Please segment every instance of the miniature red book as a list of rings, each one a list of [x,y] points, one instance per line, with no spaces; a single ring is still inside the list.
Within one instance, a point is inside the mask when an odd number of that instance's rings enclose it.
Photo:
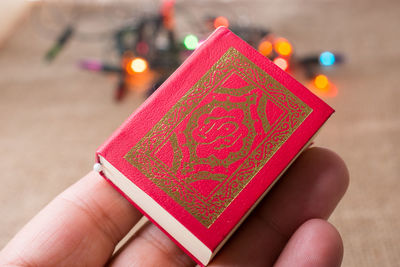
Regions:
[[[158,226],[201,265],[207,265],[212,258],[242,221],[277,180],[288,166],[307,145],[334,110],[298,82],[226,28],[221,27],[214,32],[151,97],[147,99],[97,151],[98,161],[102,166],[101,174],[109,181],[133,204]]]

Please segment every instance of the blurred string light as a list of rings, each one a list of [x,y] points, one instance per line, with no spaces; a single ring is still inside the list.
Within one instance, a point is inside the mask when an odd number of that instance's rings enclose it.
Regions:
[[[53,61],[58,54],[59,54],[66,44],[71,38],[74,33],[75,29],[72,25],[67,25],[64,29],[62,33],[58,37],[56,41],[53,45],[47,52],[45,55],[45,59],[48,63],[49,62]]]
[[[273,46],[271,42],[267,40],[264,40],[260,42],[258,46],[258,50],[262,55],[266,56],[270,56],[273,50]]]
[[[198,39],[195,35],[191,34],[185,36],[183,43],[186,49],[191,50],[197,49],[196,48],[198,44]]]
[[[315,87],[319,89],[320,90],[327,90],[329,87],[330,81],[329,83],[328,77],[322,74],[318,74],[314,79],[314,83]]]
[[[79,66],[83,69],[89,70],[92,71],[98,71],[114,73],[116,72],[121,73],[122,71],[121,67],[116,66],[103,63],[101,61],[95,60],[83,60],[79,62]]]
[[[338,89],[337,88],[325,75],[321,74],[318,74],[313,80],[314,89],[313,90],[314,92],[322,97],[327,97],[331,98],[336,97],[338,93]]]
[[[272,61],[279,67],[283,70],[286,71],[288,68],[289,67],[288,62],[286,59],[279,57],[276,58]]]
[[[119,77],[119,84],[117,90],[119,99],[127,89],[139,87],[148,90],[148,95],[155,91],[190,53],[202,44],[205,38],[203,31],[198,31],[199,35],[189,34],[182,39],[176,37],[174,16],[174,0],[163,0],[162,8],[154,16],[144,16],[133,23],[109,32],[113,36],[120,58],[120,64],[113,65],[106,62],[85,60],[80,63],[81,68],[99,72],[117,73]],[[326,51],[299,58],[293,51],[293,45],[285,38],[275,36],[268,30],[262,27],[247,26],[243,27],[234,24],[223,16],[208,16],[205,21],[208,31],[222,26],[229,27],[246,41],[255,46],[260,53],[271,60],[280,68],[285,71],[295,71],[299,68],[303,69],[308,80],[311,84],[310,89],[321,95],[332,96],[335,88],[325,75],[315,75],[325,66],[335,65],[342,62],[343,56]],[[55,46],[51,49],[46,57],[48,61],[52,60],[72,34],[74,27],[66,28],[59,37]],[[164,46],[159,45],[160,40],[164,41]]]
[[[275,42],[274,44],[274,48],[277,53],[283,56],[290,56],[292,53],[292,46],[286,39],[282,38],[278,38]]]
[[[160,11],[162,18],[164,27],[167,29],[172,30],[174,27],[175,23],[174,14],[174,10],[175,0],[163,0],[163,2],[161,8],[161,13]]]
[[[336,59],[334,54],[328,51],[327,51],[320,53],[319,60],[320,64],[324,66],[331,66],[335,63]]]
[[[217,28],[221,26],[228,27],[229,27],[229,21],[226,17],[222,16],[219,16],[214,19],[214,27]]]
[[[134,58],[128,65],[129,69],[129,73],[133,72],[134,73],[141,73],[145,71],[148,67],[148,64],[146,60],[142,58]]]
[[[142,41],[140,42],[138,42],[136,46],[136,50],[139,54],[144,55],[148,54],[149,50],[149,46],[146,42]]]

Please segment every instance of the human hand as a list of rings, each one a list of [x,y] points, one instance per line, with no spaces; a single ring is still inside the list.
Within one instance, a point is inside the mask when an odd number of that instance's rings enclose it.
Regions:
[[[95,172],[91,172],[57,197],[29,222],[6,246],[0,253],[0,266],[100,266],[104,265],[117,266],[195,266],[194,262],[154,225],[149,223],[131,238],[127,244],[113,255],[114,248],[117,244],[141,218],[140,212],[136,209]],[[219,253],[209,266],[302,266],[340,266],[343,253],[342,241],[336,229],[326,221],[345,192],[348,185],[348,171],[343,161],[334,153],[322,148],[312,148],[305,151],[288,170],[284,176],[251,214]]]

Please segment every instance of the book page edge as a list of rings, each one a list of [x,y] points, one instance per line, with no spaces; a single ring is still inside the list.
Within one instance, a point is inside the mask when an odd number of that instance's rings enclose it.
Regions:
[[[176,219],[162,207],[152,198],[127,178],[117,169],[102,156],[98,154],[100,162],[103,166],[104,175],[117,187],[137,205],[150,217],[155,221],[167,232],[176,239],[177,242],[200,261],[204,265],[208,264],[212,257],[212,251],[193,234]]]

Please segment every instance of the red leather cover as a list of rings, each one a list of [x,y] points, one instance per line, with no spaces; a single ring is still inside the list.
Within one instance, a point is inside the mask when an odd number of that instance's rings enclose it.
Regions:
[[[98,154],[102,156],[179,221],[213,252],[246,213],[308,142],[333,112],[331,108],[298,82],[226,28],[221,27],[214,32],[150,98],[146,100],[98,150]]]

